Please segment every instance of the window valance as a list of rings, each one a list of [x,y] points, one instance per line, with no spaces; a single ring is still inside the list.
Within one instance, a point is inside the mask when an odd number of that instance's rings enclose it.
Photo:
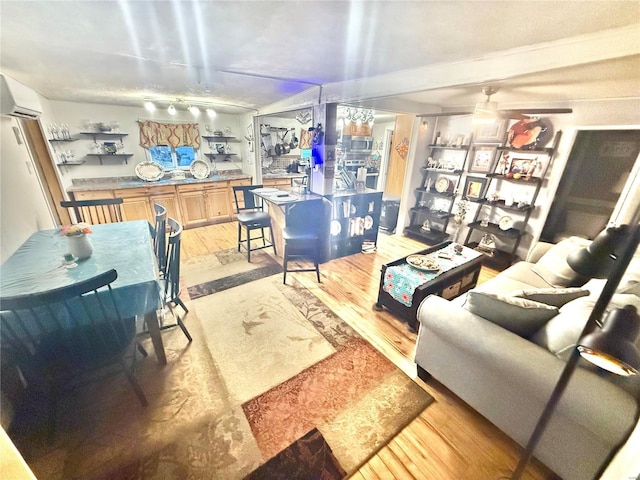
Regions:
[[[184,146],[191,146],[195,148],[199,148],[200,144],[199,124],[195,123],[182,123],[178,124],[166,123],[162,123],[146,120],[147,121],[139,120],[140,144],[143,148],[147,148],[159,145],[168,145],[173,147]]]

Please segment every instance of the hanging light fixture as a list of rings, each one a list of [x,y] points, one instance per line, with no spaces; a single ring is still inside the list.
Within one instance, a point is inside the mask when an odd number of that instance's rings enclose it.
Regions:
[[[197,106],[191,105],[189,105],[188,110],[192,115],[197,116],[200,114],[200,110]]]
[[[169,115],[173,115],[172,116],[176,114],[176,109],[172,102],[167,109],[167,113],[168,111]]]
[[[208,117],[213,118],[217,115],[214,109],[210,108],[206,108],[206,112],[208,116]]]
[[[147,111],[151,112],[155,111],[156,108],[154,103],[150,101],[146,101],[144,105],[144,106]]]

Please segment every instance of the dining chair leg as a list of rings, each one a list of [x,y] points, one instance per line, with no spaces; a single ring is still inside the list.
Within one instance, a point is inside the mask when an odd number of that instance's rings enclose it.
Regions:
[[[248,263],[252,262],[251,261],[251,248],[250,244],[251,238],[251,231],[249,227],[247,225],[246,229],[247,229],[246,233],[247,249],[247,255]]]
[[[174,301],[175,304],[176,302],[176,305],[180,305],[184,311],[186,313],[184,314],[189,313],[189,311],[185,305],[179,297],[177,297]]]
[[[271,243],[273,248],[274,254],[275,255],[277,256],[276,245],[274,239],[273,230],[271,226],[269,227]]]
[[[284,250],[284,254],[283,267],[284,271],[283,276],[283,284],[286,284],[286,280],[288,260],[288,255],[287,257],[288,249],[286,244],[285,242]]]
[[[193,340],[188,330],[184,324],[180,316],[176,315],[176,319],[177,323],[188,340],[190,344]]]
[[[237,246],[238,250],[236,251],[240,252],[241,250],[241,238],[242,226],[239,222],[238,224],[238,241]]]

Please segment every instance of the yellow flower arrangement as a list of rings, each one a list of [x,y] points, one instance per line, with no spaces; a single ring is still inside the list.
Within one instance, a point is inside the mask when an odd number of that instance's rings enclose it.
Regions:
[[[93,232],[90,228],[90,224],[82,222],[82,223],[67,225],[63,226],[60,230],[60,234],[66,236],[79,236],[83,234],[90,234]]]

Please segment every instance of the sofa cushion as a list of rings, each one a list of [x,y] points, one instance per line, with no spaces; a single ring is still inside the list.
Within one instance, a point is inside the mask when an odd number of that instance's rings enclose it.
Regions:
[[[494,277],[483,283],[475,287],[474,290],[492,293],[499,292],[505,295],[515,290],[521,290],[535,288],[547,288],[552,286],[537,274],[531,271],[535,264],[523,261],[521,261],[512,265]]]
[[[468,293],[465,308],[469,311],[486,319],[512,332],[524,337],[529,336],[541,327],[547,321],[558,313],[558,308],[521,298],[510,297],[472,290]]]
[[[597,300],[590,296],[576,299],[566,304],[560,309],[560,313],[545,324],[530,337],[531,341],[545,348],[561,358],[567,360],[575,346]],[[640,310],[640,297],[630,294],[615,294],[606,309],[603,320],[608,312],[615,308],[621,308],[627,305],[633,305]]]
[[[542,303],[560,308],[567,303],[577,298],[589,295],[589,291],[578,287],[570,287],[568,288],[550,288],[534,289],[518,290],[511,293],[512,296]]]
[[[586,279],[582,277],[570,267],[566,260],[568,255],[577,249],[585,247],[589,245],[592,241],[577,237],[572,237],[563,240],[549,249],[531,269],[552,286],[566,287],[575,286],[579,286],[585,283]]]

